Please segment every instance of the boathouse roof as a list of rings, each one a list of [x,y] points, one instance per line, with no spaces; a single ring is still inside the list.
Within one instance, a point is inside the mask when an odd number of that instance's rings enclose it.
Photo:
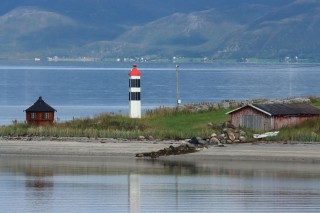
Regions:
[[[231,114],[240,110],[246,107],[251,107],[261,112],[270,116],[278,116],[299,115],[320,115],[320,109],[317,108],[309,104],[305,103],[296,103],[292,104],[250,104],[236,109],[227,113],[227,114]]]
[[[45,102],[42,98],[41,95],[39,98],[32,106],[25,110],[27,112],[51,112],[58,111],[56,110]]]

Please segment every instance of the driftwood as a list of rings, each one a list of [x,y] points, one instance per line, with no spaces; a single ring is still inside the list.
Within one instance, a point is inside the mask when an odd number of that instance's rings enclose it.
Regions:
[[[172,146],[172,145],[167,148],[162,149],[158,151],[154,152],[137,153],[135,156],[140,158],[145,157],[149,157],[153,159],[158,158],[161,156],[177,155],[184,154],[193,153],[199,151],[200,149],[192,145],[188,144],[184,144],[176,147]]]

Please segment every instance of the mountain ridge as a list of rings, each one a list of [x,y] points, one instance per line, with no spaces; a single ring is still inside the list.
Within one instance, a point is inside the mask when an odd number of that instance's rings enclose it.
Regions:
[[[287,56],[297,56],[303,58],[318,58],[319,41],[320,31],[317,27],[320,23],[320,2],[309,0],[285,0],[280,3],[276,1],[263,2],[258,0],[249,0],[244,3],[233,1],[227,2],[203,0],[198,3],[191,1],[184,4],[181,0],[168,1],[170,0],[156,1],[152,4],[145,0],[139,0],[134,3],[127,0],[122,0],[116,3],[112,1],[86,0],[79,1],[78,9],[72,9],[76,1],[72,0],[65,2],[58,0],[54,4],[48,1],[30,0],[28,5],[19,5],[17,0],[3,5],[8,10],[0,9],[0,50],[0,58],[49,56],[56,55],[68,57],[95,57],[99,58],[112,57],[139,57],[151,55],[156,55],[169,58],[175,56],[187,57],[238,58],[252,57],[263,58],[281,58]],[[159,7],[165,5],[164,9]]]

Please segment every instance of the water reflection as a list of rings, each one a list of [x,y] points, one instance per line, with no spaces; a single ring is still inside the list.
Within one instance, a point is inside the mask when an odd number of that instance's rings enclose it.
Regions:
[[[40,191],[48,189],[53,188],[54,184],[53,183],[52,176],[53,178],[53,171],[44,167],[31,167],[25,171],[26,181],[25,187],[33,188]]]
[[[320,208],[320,170],[317,164],[282,163],[221,161],[178,162],[166,159],[154,161],[150,160],[138,160],[114,158],[28,157],[16,157],[0,156],[0,185],[3,192],[0,196],[0,209],[8,209],[8,212],[128,212],[132,213],[145,212],[259,212],[303,212],[307,208],[309,212],[317,212]]]
[[[128,191],[129,197],[129,205],[130,213],[135,213],[139,212],[140,204],[140,183],[139,176],[141,175],[135,174],[129,174],[128,177],[128,185],[129,193]]]

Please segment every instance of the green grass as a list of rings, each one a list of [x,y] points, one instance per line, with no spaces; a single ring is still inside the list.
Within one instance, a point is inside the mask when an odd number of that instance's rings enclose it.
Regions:
[[[212,132],[212,128],[208,128],[208,123],[221,123],[228,120],[228,115],[224,114],[229,110],[210,110],[199,112],[192,112],[187,110],[179,111],[172,109],[168,108],[166,109],[160,109],[156,110],[151,113],[147,113],[146,115],[142,120],[150,125],[150,130],[152,129],[154,135],[158,135],[167,138],[187,138],[195,136],[208,137]]]
[[[154,126],[157,126],[162,129],[173,129],[184,132],[192,130],[200,130],[206,127],[209,122],[216,123],[221,123],[228,120],[228,115],[224,114],[229,110],[212,110],[201,112],[190,112],[186,111],[178,112],[173,109],[167,109],[166,115],[164,115],[157,111],[154,115],[147,114],[144,120]]]
[[[318,97],[314,97],[313,96],[309,97],[310,100],[312,105],[316,107],[320,108],[320,98]]]
[[[277,141],[290,141],[311,142],[320,142],[320,119],[314,119],[316,120],[309,121],[304,123],[304,124],[293,127],[287,127],[280,129],[280,134],[276,137],[270,138],[270,140]]]
[[[207,125],[209,122],[214,123],[219,123],[228,119],[228,116],[224,113],[228,110],[210,110],[202,112],[193,112],[186,110],[178,111],[173,108],[163,108],[147,112],[141,119],[132,119],[126,116],[107,114],[102,114],[94,118],[79,119],[51,126],[45,126],[39,127],[30,125],[22,124],[0,127],[0,136],[41,136],[64,137],[88,137],[97,138],[101,137],[122,138],[136,138],[139,136],[152,137],[160,139],[166,139],[187,138],[195,136],[208,137],[212,132],[212,128]]]
[[[139,136],[152,137],[158,139],[183,139],[197,136],[205,138],[209,136],[218,129],[217,125],[208,125],[208,123],[217,124],[223,123],[231,118],[226,113],[232,109],[223,109],[215,110],[211,109],[198,112],[194,112],[190,109],[177,110],[174,108],[161,108],[146,112],[141,119],[132,119],[126,116],[109,114],[102,114],[93,118],[79,119],[49,126],[43,126],[39,127],[25,124],[20,124],[0,127],[0,136],[38,136],[61,137],[79,137],[102,138],[122,138],[133,139]],[[320,119],[306,123],[305,124],[294,127],[280,129],[280,134],[276,137],[268,138],[268,140],[297,141],[320,141]],[[320,99],[315,97],[311,97],[311,101],[313,105],[320,108]],[[244,130],[248,132],[249,140],[253,140],[250,136],[255,132],[251,130]]]

